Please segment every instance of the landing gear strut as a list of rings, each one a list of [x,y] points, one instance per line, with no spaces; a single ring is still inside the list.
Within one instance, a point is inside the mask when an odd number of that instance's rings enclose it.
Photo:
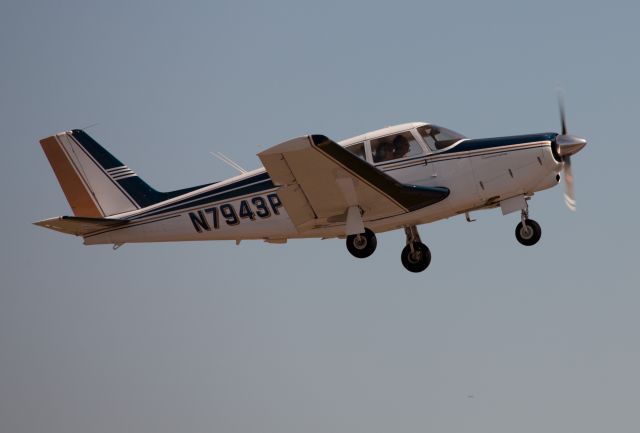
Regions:
[[[515,230],[515,236],[519,243],[526,246],[531,246],[535,244],[540,240],[542,231],[540,225],[534,220],[528,218],[528,207],[521,210],[521,222],[517,226]]]
[[[375,250],[377,246],[377,242],[376,235],[370,229],[366,228],[364,233],[346,236],[346,245],[348,250],[354,257],[361,258],[369,257]]]
[[[409,271],[415,273],[424,271],[429,266],[431,259],[431,254],[429,248],[421,242],[416,226],[411,226],[409,227],[405,227],[406,241],[406,245],[402,251],[401,256],[402,265]]]

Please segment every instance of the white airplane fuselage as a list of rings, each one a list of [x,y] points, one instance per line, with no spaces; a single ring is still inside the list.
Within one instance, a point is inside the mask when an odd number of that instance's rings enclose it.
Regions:
[[[416,130],[423,123],[413,123],[387,128],[340,142],[346,148],[355,143],[363,143],[366,148],[366,159],[380,170],[404,184],[432,187],[446,187],[451,193],[443,200],[415,211],[381,219],[369,219],[365,209],[362,218],[365,226],[377,233],[436,221],[467,212],[499,206],[501,202],[514,197],[528,198],[536,192],[555,186],[559,182],[562,165],[552,149],[553,138],[558,134],[547,133],[479,140],[462,139],[445,149],[437,150],[429,149],[424,140],[419,143],[427,153],[411,157],[376,163],[372,160],[370,142],[378,137],[410,131],[419,142],[420,137]],[[272,183],[265,169],[261,168],[140,209],[111,216],[110,218],[130,220],[127,225],[102,230],[84,237],[86,244],[117,244],[143,242],[258,239],[282,244],[288,239],[317,237],[322,238],[345,237],[345,221],[318,220],[309,230],[300,232],[290,218],[277,194],[279,186]]]

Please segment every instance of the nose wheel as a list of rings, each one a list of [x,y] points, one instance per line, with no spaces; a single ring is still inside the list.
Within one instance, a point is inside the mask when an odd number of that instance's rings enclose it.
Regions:
[[[527,246],[531,246],[536,244],[540,240],[542,231],[540,225],[534,220],[528,218],[528,209],[522,210],[521,221],[516,227],[515,234],[517,241],[523,245]]]
[[[403,265],[408,271],[416,273],[424,271],[429,265],[431,261],[431,254],[429,248],[421,242],[416,226],[411,226],[409,227],[405,227],[405,233],[407,238],[406,245],[402,251],[401,256],[401,260]]]

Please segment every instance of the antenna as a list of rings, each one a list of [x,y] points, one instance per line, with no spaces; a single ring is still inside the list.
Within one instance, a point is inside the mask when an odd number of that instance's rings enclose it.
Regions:
[[[97,123],[93,123],[87,126],[86,126],[78,129],[85,130],[91,128],[95,126],[99,125],[99,122],[95,122]]]
[[[228,165],[236,170],[242,174],[248,173],[247,172],[247,170],[246,170],[234,161],[220,152],[210,152],[210,154]]]

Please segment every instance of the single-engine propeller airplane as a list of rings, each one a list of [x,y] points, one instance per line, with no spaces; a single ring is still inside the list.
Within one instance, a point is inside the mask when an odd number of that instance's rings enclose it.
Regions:
[[[541,133],[493,138],[469,139],[451,130],[429,123],[408,123],[384,128],[336,143],[323,135],[310,135],[292,139],[257,153],[264,167],[222,181],[169,192],[156,191],[119,160],[102,147],[82,130],[71,130],[42,139],[41,144],[74,214],[40,221],[33,224],[84,238],[84,244],[112,244],[116,248],[125,243],[175,241],[260,239],[272,243],[284,243],[293,238],[345,238],[348,251],[357,258],[369,257],[377,247],[376,233],[404,228],[407,240],[401,255],[402,265],[411,272],[422,272],[430,265],[431,253],[418,234],[417,226],[461,214],[471,221],[468,212],[500,207],[504,215],[519,211],[521,216],[515,232],[518,242],[528,246],[536,244],[542,235],[540,225],[529,217],[528,200],[537,192],[558,185],[563,170],[566,185],[565,200],[570,209],[575,210],[571,157],[586,145],[585,139],[568,134],[563,104],[560,100],[561,133]]]

